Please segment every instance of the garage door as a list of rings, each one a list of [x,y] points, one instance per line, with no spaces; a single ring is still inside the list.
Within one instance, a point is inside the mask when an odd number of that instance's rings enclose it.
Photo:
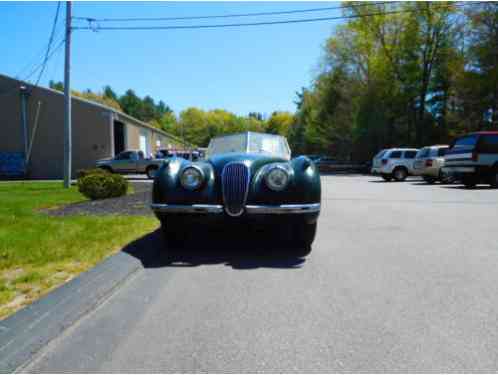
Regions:
[[[139,137],[139,147],[146,157],[149,156],[150,152],[150,147],[147,134],[146,132],[141,131]]]

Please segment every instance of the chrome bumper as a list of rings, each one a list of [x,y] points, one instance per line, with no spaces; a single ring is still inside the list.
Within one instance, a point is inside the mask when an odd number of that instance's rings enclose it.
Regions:
[[[297,214],[312,213],[316,213],[320,211],[320,203],[315,203],[313,204],[296,204],[280,205],[276,206],[272,205],[247,205],[245,209],[248,214]]]
[[[313,203],[311,204],[299,204],[277,205],[247,205],[244,211],[248,214],[294,214],[317,213],[320,211],[320,203]],[[176,213],[199,214],[219,214],[223,213],[223,205],[209,205],[205,204],[183,205],[157,204],[151,204],[151,209],[156,212],[161,213]]]
[[[221,205],[193,204],[195,205],[182,205],[160,204],[151,204],[151,209],[156,212],[163,213],[186,213],[199,214],[197,213],[206,214],[219,214],[223,212],[223,206]]]

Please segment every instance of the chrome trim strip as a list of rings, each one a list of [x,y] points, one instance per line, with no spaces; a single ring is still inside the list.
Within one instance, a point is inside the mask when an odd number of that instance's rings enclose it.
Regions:
[[[203,214],[218,214],[223,213],[223,206],[221,205],[199,204],[187,205],[155,204],[151,204],[151,209],[156,212],[163,213],[190,213],[194,214],[198,213]]]
[[[321,207],[321,203],[314,203],[310,204],[298,204],[276,205],[246,205],[246,212],[249,214],[297,214],[312,213],[319,212]]]
[[[243,214],[248,195],[249,190],[251,181],[251,171],[249,167],[243,162],[239,161],[233,161],[226,164],[223,168],[221,175],[222,194],[223,198],[223,202],[226,203],[225,189],[229,187],[225,187],[225,174],[228,166],[233,165],[241,165],[246,169],[248,176],[246,183],[244,196],[240,211],[236,213],[230,213],[228,209],[225,209],[225,211],[229,216],[233,217],[237,217]]]

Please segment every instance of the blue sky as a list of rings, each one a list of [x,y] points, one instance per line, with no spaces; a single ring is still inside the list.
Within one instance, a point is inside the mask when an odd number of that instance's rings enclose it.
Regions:
[[[331,34],[338,21],[269,26],[217,29],[142,31],[75,31],[73,35],[72,86],[79,91],[89,88],[95,91],[107,83],[119,94],[132,87],[139,96],[150,95],[157,100],[161,99],[177,113],[190,106],[206,109],[223,108],[245,116],[250,110],[268,114],[275,110],[295,111],[295,92],[304,86],[308,86],[317,70],[324,42]],[[25,78],[30,71],[30,63],[33,67],[42,60],[42,55],[47,43],[57,3],[16,3],[2,2],[0,12],[3,21],[0,25],[0,43],[4,55],[0,62],[0,73]],[[98,18],[195,16],[289,10],[336,6],[337,2],[167,2],[158,3],[74,2],[72,15]],[[264,21],[340,15],[338,9],[326,12],[306,13],[281,16],[164,22],[161,24],[192,24]],[[63,80],[63,47],[50,60],[40,84],[47,85],[49,80]],[[56,40],[62,39],[65,10],[64,4],[59,21]]]

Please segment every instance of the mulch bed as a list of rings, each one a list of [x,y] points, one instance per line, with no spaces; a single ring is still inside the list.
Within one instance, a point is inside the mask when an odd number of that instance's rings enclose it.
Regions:
[[[134,193],[122,197],[93,201],[88,201],[66,205],[67,206],[41,210],[51,216],[90,215],[138,215],[143,216],[154,215],[150,208],[151,198],[151,192],[152,184],[148,183],[135,182],[131,182],[134,188]]]

